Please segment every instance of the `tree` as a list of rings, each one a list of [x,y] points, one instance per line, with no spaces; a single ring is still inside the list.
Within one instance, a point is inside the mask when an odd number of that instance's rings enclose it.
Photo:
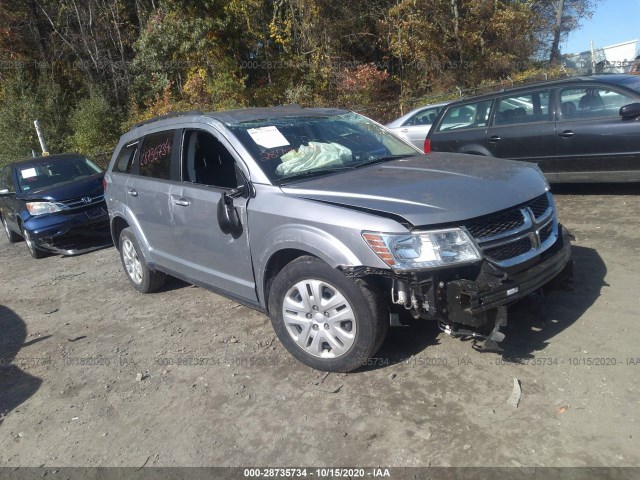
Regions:
[[[560,44],[571,31],[578,29],[583,21],[592,17],[596,6],[600,0],[534,0],[531,5],[531,9],[538,16],[540,24],[538,36],[541,47],[538,53],[540,58],[547,58],[551,64],[557,64],[560,58]]]
[[[113,151],[119,137],[121,117],[120,113],[112,107],[103,93],[94,87],[87,98],[81,99],[70,113],[69,118],[69,125],[72,133],[68,141],[69,147],[74,151],[93,156]]]
[[[40,122],[46,138],[48,148],[51,153],[60,153],[67,150],[68,98],[64,91],[51,77],[45,76],[41,77],[37,84],[33,84],[24,72],[19,72],[15,76],[2,82],[2,89],[0,93],[0,163],[21,159],[31,156],[32,150],[39,154],[40,147],[33,123],[37,118]]]

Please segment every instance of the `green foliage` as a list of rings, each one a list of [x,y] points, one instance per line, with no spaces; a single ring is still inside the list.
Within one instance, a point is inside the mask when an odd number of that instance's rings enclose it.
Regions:
[[[68,98],[57,83],[47,76],[35,81],[22,72],[14,77],[4,80],[0,94],[0,163],[4,164],[9,161],[30,157],[33,149],[38,156],[41,151],[33,120],[39,120],[45,136],[47,146],[50,153],[59,153],[67,150],[68,112]]]
[[[98,154],[112,151],[118,141],[120,134],[119,124],[121,120],[119,114],[109,103],[104,95],[95,88],[88,97],[80,100],[70,114],[69,125],[72,132],[68,141],[71,150],[92,156]]]
[[[558,0],[382,0],[333,2],[329,0],[39,0],[35,1],[5,0],[0,3],[0,149],[0,161],[27,156],[39,147],[32,120],[39,118],[52,153],[71,149],[90,154],[111,149],[121,132],[139,120],[173,111],[197,108],[204,110],[297,103],[307,106],[347,106],[383,121],[431,99],[449,98],[527,79],[540,73],[550,77],[565,73],[536,61],[548,58],[557,42],[591,15],[598,0],[566,0],[558,26]]]

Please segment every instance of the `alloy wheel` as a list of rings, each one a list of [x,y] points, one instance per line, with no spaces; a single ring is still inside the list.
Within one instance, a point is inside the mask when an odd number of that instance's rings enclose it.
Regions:
[[[124,265],[128,275],[134,283],[138,285],[142,283],[143,277],[143,269],[136,250],[131,240],[127,238],[122,243]]]

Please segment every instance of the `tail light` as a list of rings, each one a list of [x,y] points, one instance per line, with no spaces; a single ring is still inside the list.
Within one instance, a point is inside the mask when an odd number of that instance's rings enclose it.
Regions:
[[[102,182],[103,190],[105,190],[106,192],[107,183],[105,178],[104,177]]]
[[[425,154],[430,153],[431,151],[431,144],[430,139],[426,138],[424,142],[424,146],[423,149]]]

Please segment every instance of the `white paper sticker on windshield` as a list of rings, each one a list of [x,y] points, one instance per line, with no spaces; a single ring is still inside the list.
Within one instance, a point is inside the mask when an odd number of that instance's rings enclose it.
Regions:
[[[247,131],[255,143],[265,148],[275,148],[290,145],[286,138],[282,134],[275,126],[264,127],[249,129]]]
[[[37,175],[36,170],[35,168],[29,168],[21,170],[21,175],[23,179],[34,177]]]

